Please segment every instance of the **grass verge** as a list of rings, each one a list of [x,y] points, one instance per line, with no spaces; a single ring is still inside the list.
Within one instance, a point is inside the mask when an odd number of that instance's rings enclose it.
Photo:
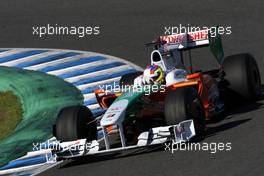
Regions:
[[[22,105],[19,98],[15,95],[14,95],[12,91],[8,91],[4,92],[0,92],[0,140],[6,137],[12,133],[15,129],[17,125],[21,122],[22,118],[23,111],[22,109]]]

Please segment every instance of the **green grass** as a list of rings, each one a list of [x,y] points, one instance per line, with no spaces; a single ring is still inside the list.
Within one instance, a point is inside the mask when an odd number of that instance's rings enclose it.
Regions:
[[[12,133],[15,129],[22,119],[23,110],[22,109],[22,105],[20,101],[19,97],[18,97],[11,92],[13,91],[7,91],[5,92],[0,92],[0,140],[6,137]]]

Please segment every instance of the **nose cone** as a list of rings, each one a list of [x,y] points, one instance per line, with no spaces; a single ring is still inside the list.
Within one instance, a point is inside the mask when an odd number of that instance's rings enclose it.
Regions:
[[[120,121],[122,121],[125,115],[128,104],[128,100],[124,99],[122,99],[112,104],[108,109],[102,118],[100,122],[100,125],[103,126],[107,126],[115,124]]]

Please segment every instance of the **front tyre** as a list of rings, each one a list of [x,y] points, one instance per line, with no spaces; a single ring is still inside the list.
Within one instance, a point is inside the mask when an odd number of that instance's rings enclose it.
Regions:
[[[87,107],[83,106],[71,106],[63,109],[59,112],[54,129],[54,133],[56,138],[62,142],[78,140],[78,139],[82,139],[86,138],[89,141],[96,140],[97,138],[97,127],[91,112]]]
[[[203,136],[205,133],[205,113],[203,105],[198,94],[196,90],[192,88],[180,88],[178,89],[169,91],[166,96],[165,99],[165,121],[166,125],[174,125],[179,123],[185,120],[193,119],[196,133],[197,136]]]

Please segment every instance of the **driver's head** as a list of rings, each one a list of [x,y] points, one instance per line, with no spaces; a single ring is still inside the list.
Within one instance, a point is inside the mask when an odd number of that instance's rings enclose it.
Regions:
[[[152,64],[153,65],[149,65],[144,71],[144,76],[147,77],[151,78],[152,81],[157,84],[163,84],[165,81],[165,76],[164,72],[161,68],[160,66]]]

